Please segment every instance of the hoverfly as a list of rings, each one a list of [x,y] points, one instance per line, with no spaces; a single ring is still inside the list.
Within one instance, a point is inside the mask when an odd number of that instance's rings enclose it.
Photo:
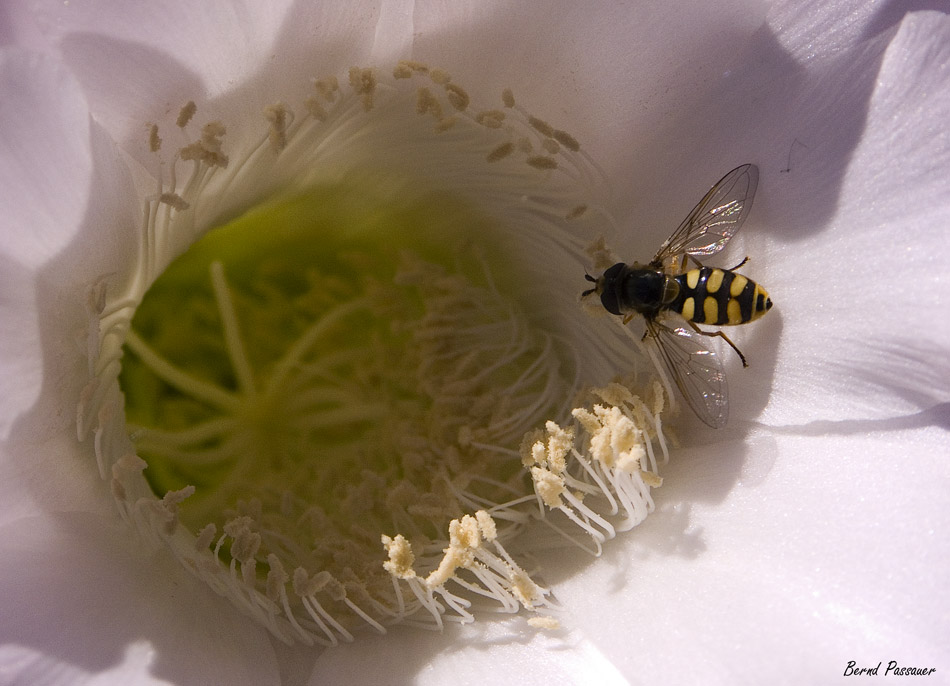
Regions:
[[[734,271],[746,263],[748,257],[730,270],[702,266],[697,257],[718,253],[737,232],[749,214],[758,181],[758,168],[747,163],[731,171],[712,187],[646,265],[618,263],[610,267],[597,279],[584,275],[596,285],[581,295],[596,293],[607,312],[622,316],[625,325],[637,314],[643,316],[647,327],[644,335],[653,341],[663,363],[688,405],[703,422],[716,429],[724,426],[728,416],[727,387],[721,360],[703,341],[703,337],[721,337],[736,351],[744,366],[748,366],[743,354],[722,331],[703,332],[696,324],[721,326],[743,324],[759,318],[772,307],[772,300],[761,286]],[[688,326],[670,326],[663,321],[668,312],[678,314]],[[686,270],[688,260],[692,260],[697,268]]]

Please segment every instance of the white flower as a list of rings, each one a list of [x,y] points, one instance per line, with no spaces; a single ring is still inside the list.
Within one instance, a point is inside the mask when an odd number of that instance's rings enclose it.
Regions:
[[[831,681],[853,660],[946,665],[948,543],[939,534],[948,522],[947,286],[941,255],[949,212],[950,21],[939,12],[900,13],[845,3],[780,5],[769,10],[740,3],[697,11],[583,7],[443,9],[355,6],[343,12],[296,6],[273,8],[176,4],[88,9],[76,3],[9,12],[12,40],[0,61],[0,276],[2,291],[0,518],[0,666],[15,684],[47,680],[127,683],[408,682],[441,683],[462,673],[464,681],[621,680],[730,683],[744,680]],[[141,225],[140,190],[156,166],[144,128],[193,99],[230,124],[233,145],[259,133],[260,103],[303,101],[310,76],[343,73],[354,64],[388,64],[409,56],[443,66],[481,102],[494,102],[503,87],[571,132],[605,171],[615,193],[606,238],[626,258],[648,256],[713,179],[736,164],[753,160],[763,170],[755,210],[740,240],[753,259],[747,269],[768,287],[777,304],[770,318],[737,335],[753,369],[730,367],[732,424],[718,434],[688,426],[664,474],[657,512],[593,563],[574,549],[554,551],[541,567],[567,613],[564,633],[526,633],[522,624],[493,623],[432,635],[406,630],[326,652],[284,647],[161,555],[135,550],[96,471],[92,447],[75,441],[75,406],[86,380],[87,298],[97,279],[129,269],[137,238],[123,229]],[[557,275],[576,291],[583,287],[581,272]],[[117,149],[142,166],[127,172]]]

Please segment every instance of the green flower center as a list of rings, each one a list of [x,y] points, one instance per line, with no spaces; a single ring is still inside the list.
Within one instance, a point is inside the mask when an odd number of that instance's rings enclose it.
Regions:
[[[243,563],[276,554],[286,568],[328,572],[338,580],[357,573],[368,587],[388,585],[380,536],[397,530],[425,548],[444,538],[450,521],[482,503],[503,503],[531,489],[515,448],[524,434],[562,410],[571,386],[563,373],[574,368],[563,349],[498,290],[498,283],[512,280],[503,256],[463,258],[489,249],[473,249],[471,238],[498,230],[461,200],[442,195],[404,202],[373,195],[371,183],[317,188],[306,195],[261,207],[207,234],[161,274],[135,312],[120,379],[126,398],[126,419],[151,488],[159,495],[194,485],[195,493],[180,504],[179,520],[196,532],[214,523],[213,547],[225,531],[224,550]],[[251,549],[239,551],[229,529],[249,523],[255,536]]]

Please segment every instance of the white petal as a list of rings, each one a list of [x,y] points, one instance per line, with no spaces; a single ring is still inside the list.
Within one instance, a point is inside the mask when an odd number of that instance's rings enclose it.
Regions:
[[[879,59],[881,67],[873,75],[863,130],[837,183],[837,201],[807,179],[812,173],[820,177],[823,154],[805,150],[788,176],[760,190],[767,201],[758,219],[767,231],[778,228],[766,270],[781,325],[766,337],[765,354],[755,356],[769,364],[768,350],[778,349],[766,422],[789,423],[797,410],[799,420],[863,418],[911,419],[916,414],[950,400],[948,349],[950,322],[950,290],[939,248],[946,242],[946,226],[950,216],[950,141],[946,123],[950,118],[950,18],[932,13],[908,16]],[[814,205],[826,205],[827,218],[816,217],[802,186],[814,194]]]
[[[942,639],[950,630],[950,593],[944,580],[950,544],[940,533],[950,525],[946,432],[936,429],[861,437],[849,435],[752,440],[749,450],[775,457],[767,474],[755,474],[740,452],[697,449],[678,455],[656,497],[659,509],[602,562],[557,587],[560,599],[569,607],[588,606],[580,627],[627,677],[646,683],[745,683],[751,674],[769,674],[773,683],[829,683],[842,675],[848,660],[860,659],[867,666],[897,658],[905,666],[944,666],[950,654]]]
[[[180,107],[192,99],[199,105],[198,121],[221,119],[229,125],[251,118],[259,131],[263,107],[280,100],[298,108],[309,93],[312,77],[338,73],[369,58],[375,40],[378,12],[374,2],[355,2],[342,4],[296,3],[291,13],[289,0],[278,3],[201,3],[161,2],[138,5],[115,1],[100,5],[50,3],[41,14],[42,24],[83,87],[95,116],[121,145],[147,164],[150,157],[144,149],[148,124],[170,117],[173,122]]]
[[[51,59],[9,49],[0,58],[0,90],[4,95],[0,116],[0,214],[6,221],[0,236],[0,374],[0,437],[3,441],[0,480],[4,504],[0,522],[51,508],[100,510],[105,506],[90,450],[80,450],[75,441],[75,416],[87,365],[88,291],[98,277],[121,271],[126,263],[139,213],[128,174],[118,161],[115,148],[90,121],[76,84]]]
[[[638,4],[584,3],[556,0],[542,3],[419,3],[416,14],[417,37],[412,57],[444,66],[484,102],[496,102],[503,87],[513,88],[516,99],[532,111],[573,134],[607,172],[622,200],[638,189],[627,179],[631,169],[645,164],[637,152],[648,141],[656,140],[657,129],[679,112],[688,112],[697,95],[714,88],[721,74],[743,54],[764,17],[768,3],[757,0],[736,0],[684,7],[675,3]],[[667,138],[665,155],[676,155]]]
[[[950,652],[938,639],[950,632],[950,594],[943,580],[950,546],[937,535],[950,524],[946,318],[947,286],[932,246],[946,235],[950,193],[946,173],[948,158],[948,19],[941,14],[908,15],[897,32],[862,43],[848,30],[855,47],[800,75],[777,63],[771,111],[790,107],[784,138],[801,136],[788,164],[770,152],[754,217],[743,237],[754,260],[747,269],[763,269],[777,309],[745,336],[753,370],[731,374],[734,414],[749,416],[772,395],[765,420],[782,425],[746,438],[678,451],[655,498],[660,510],[624,540],[626,550],[610,550],[618,570],[599,564],[556,588],[566,606],[593,603],[580,625],[628,677],[650,683],[735,683],[763,673],[779,683],[824,683],[840,677],[851,659],[866,667],[897,658],[903,666],[939,666],[947,662]],[[784,111],[765,123],[779,133]],[[762,240],[753,234],[774,230],[774,238]],[[771,377],[769,354],[778,359]],[[782,325],[772,331],[774,312]]]
[[[3,213],[3,230],[0,234],[0,254],[27,267],[34,267],[44,263],[65,246],[85,208],[91,165],[88,137],[88,111],[81,93],[66,71],[47,58],[15,49],[6,49],[0,55],[0,91],[5,95],[0,111],[0,207]]]
[[[185,573],[177,563],[129,549],[128,543],[133,537],[107,520],[91,515],[33,518],[0,527],[0,606],[0,633],[4,638],[3,659],[5,683],[174,684],[228,683],[278,684],[278,666],[264,631]]]
[[[391,635],[368,637],[353,645],[325,651],[320,657],[308,683],[312,686],[328,683],[350,686],[365,684],[417,684],[424,686],[452,683],[461,684],[523,685],[538,684],[588,684],[618,685],[628,683],[614,665],[595,646],[578,634],[560,630],[549,633],[529,627],[523,618],[462,627],[451,626],[442,634],[402,628]]]

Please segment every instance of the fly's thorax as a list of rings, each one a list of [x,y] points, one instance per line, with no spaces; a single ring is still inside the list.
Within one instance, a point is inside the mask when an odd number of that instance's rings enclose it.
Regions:
[[[744,324],[760,317],[771,308],[772,303],[765,289],[746,277],[733,271],[715,268],[701,267],[672,278],[680,285],[680,294],[666,307],[681,314],[685,319],[698,323],[720,326]]]
[[[667,275],[660,271],[634,263],[630,265],[625,265],[615,281],[616,297],[619,304],[619,310],[623,313],[636,313],[648,317],[654,316],[663,308],[667,295],[668,287],[667,283],[668,279]]]

